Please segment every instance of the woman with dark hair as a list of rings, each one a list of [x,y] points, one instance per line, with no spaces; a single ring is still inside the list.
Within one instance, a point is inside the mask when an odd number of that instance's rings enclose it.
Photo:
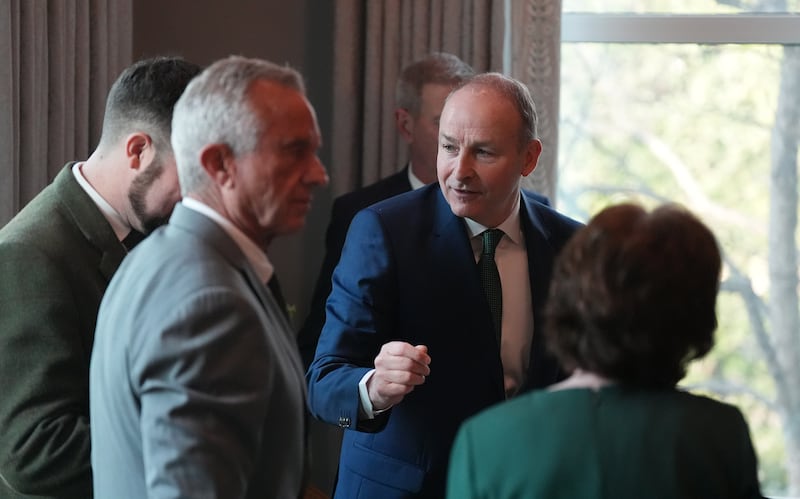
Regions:
[[[755,455],[744,418],[736,407],[676,389],[690,361],[703,357],[712,348],[717,324],[715,309],[721,266],[720,252],[712,232],[693,215],[677,205],[664,205],[650,212],[634,204],[621,204],[601,210],[563,249],[553,273],[547,307],[545,336],[550,350],[571,376],[546,390],[534,391],[489,409],[466,421],[460,430],[451,456],[447,497],[453,499],[485,498],[612,499],[643,498],[760,498]]]

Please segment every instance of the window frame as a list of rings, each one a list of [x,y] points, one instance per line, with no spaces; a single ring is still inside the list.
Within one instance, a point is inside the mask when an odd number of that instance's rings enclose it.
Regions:
[[[562,16],[561,43],[647,43],[738,44],[800,44],[800,14],[705,14],[701,15],[685,14],[616,14],[563,12]]]
[[[561,43],[680,44],[752,44],[775,45],[800,45],[800,14],[789,13],[694,14],[594,13],[562,11],[561,22]],[[800,499],[800,496],[766,496],[775,499]]]

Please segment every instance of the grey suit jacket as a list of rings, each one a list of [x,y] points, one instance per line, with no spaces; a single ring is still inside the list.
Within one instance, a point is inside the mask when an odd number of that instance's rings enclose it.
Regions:
[[[212,220],[179,204],[167,226],[158,230],[129,254],[110,285],[100,308],[90,371],[90,400],[92,448],[95,493],[98,498],[150,498],[177,497],[208,498],[297,498],[301,491],[305,461],[305,395],[301,363],[290,326],[266,286],[259,281],[237,244]]]

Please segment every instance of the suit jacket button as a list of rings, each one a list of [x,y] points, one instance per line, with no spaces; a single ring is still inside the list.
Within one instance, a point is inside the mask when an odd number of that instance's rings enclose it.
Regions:
[[[350,428],[351,421],[349,417],[340,416],[338,422],[340,427],[346,428]]]

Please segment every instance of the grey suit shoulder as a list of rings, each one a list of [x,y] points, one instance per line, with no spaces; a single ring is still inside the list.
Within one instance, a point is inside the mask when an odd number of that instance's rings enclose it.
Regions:
[[[263,283],[259,282],[236,243],[212,220],[179,205],[167,226],[155,232],[128,257],[111,284],[98,316],[97,340],[91,368],[91,397],[94,480],[97,493],[114,491],[115,497],[140,497],[164,494],[192,495],[201,492],[208,497],[296,497],[300,491],[305,460],[305,394],[302,368],[289,324]],[[161,485],[146,482],[143,462],[148,464],[148,475],[160,479]],[[129,496],[119,496],[119,490],[129,490]],[[162,434],[173,435],[162,442]]]

